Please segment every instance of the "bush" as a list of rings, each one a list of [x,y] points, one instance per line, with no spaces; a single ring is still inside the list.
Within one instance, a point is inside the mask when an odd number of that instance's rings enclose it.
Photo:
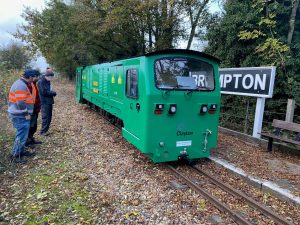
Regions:
[[[23,71],[15,70],[6,70],[3,65],[1,66],[0,64],[0,128],[1,126],[0,133],[0,172],[2,171],[4,167],[8,164],[8,157],[10,153],[10,149],[12,145],[14,138],[14,131],[8,117],[7,110],[7,103],[9,91],[11,86],[20,76],[22,72]]]

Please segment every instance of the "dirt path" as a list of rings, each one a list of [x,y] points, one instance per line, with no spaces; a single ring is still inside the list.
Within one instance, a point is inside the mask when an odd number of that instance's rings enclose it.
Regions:
[[[7,173],[0,175],[1,182],[0,193],[0,223],[7,224],[200,224],[209,221],[212,214],[221,214],[199,195],[186,190],[174,190],[169,187],[169,181],[173,179],[162,166],[154,164],[123,139],[119,130],[87,107],[75,103],[74,97],[75,91],[73,84],[55,81],[54,86],[58,93],[54,109],[53,120],[48,137],[36,137],[44,142],[41,146],[34,149],[38,154],[25,165],[18,166],[16,176],[12,176]],[[202,202],[201,209],[198,202]]]

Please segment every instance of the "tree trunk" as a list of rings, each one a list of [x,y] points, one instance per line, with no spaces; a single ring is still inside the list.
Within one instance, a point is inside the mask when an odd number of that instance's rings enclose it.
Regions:
[[[297,11],[299,4],[299,0],[291,0],[292,9],[289,22],[289,30],[288,34],[287,43],[289,45],[291,44],[294,31],[295,25],[295,20],[297,12]]]
[[[191,25],[191,29],[189,37],[188,44],[186,49],[190,49],[191,45],[192,42],[195,35],[196,28],[198,24],[199,19],[201,14],[205,8],[206,5],[208,4],[209,0],[204,0],[203,4],[201,6],[198,11],[196,17],[195,15],[195,20],[193,20],[193,17],[192,10],[190,7],[189,10]]]
[[[153,45],[152,34],[152,30],[150,27],[148,31],[149,39],[149,47],[151,50]]]
[[[143,28],[142,30],[142,35],[141,39],[142,49],[142,54],[144,55],[146,51],[145,38],[144,39],[145,35],[145,32]]]

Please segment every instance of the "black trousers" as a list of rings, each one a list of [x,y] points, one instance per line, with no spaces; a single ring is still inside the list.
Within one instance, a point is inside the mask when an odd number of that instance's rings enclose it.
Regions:
[[[37,130],[37,125],[38,115],[39,113],[37,112],[35,112],[31,115],[30,126],[28,137],[30,139],[32,139]]]
[[[41,106],[42,120],[42,124],[41,133],[46,133],[49,129],[51,122],[52,118],[52,114],[53,106],[52,104],[42,104]]]

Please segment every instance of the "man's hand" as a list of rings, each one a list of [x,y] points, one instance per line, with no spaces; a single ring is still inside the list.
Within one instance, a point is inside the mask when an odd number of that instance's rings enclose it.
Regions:
[[[25,118],[26,120],[30,120],[31,118],[31,114],[30,116],[29,114],[25,116]]]

